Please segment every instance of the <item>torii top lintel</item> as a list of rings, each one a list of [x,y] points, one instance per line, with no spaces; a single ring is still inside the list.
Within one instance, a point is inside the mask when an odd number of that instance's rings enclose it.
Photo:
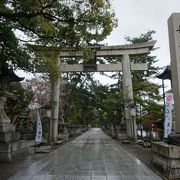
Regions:
[[[157,41],[152,41],[148,42],[133,44],[121,45],[107,46],[90,46],[88,47],[96,50],[96,57],[100,57],[115,56],[121,56],[125,54],[133,55],[138,54],[145,54],[149,52],[154,46],[156,42]],[[38,51],[54,51],[59,52],[59,56],[63,58],[74,57],[83,57],[83,52],[81,51],[76,51],[78,50],[67,48],[69,49],[63,49],[59,47],[38,46],[34,45],[28,45],[31,47],[35,50]]]
[[[93,46],[89,48],[96,49],[96,57],[100,57],[115,56],[120,56],[126,54],[132,55],[139,54],[144,54],[148,53],[150,49],[152,49],[156,42],[157,41],[153,41],[149,42],[133,44],[122,45],[108,46]],[[83,56],[83,52],[70,50],[68,49],[63,49],[62,51],[61,49],[59,56],[63,58],[68,57],[81,57]]]

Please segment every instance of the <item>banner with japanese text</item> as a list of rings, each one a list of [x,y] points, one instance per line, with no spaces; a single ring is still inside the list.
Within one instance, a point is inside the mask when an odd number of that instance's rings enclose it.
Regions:
[[[35,143],[38,144],[42,142],[42,127],[41,120],[39,112],[37,112],[36,126],[36,132]]]
[[[166,98],[165,110],[165,114],[164,129],[164,138],[167,138],[170,133],[171,133],[172,125],[172,117],[173,101],[173,93],[169,93],[169,92],[165,94]]]

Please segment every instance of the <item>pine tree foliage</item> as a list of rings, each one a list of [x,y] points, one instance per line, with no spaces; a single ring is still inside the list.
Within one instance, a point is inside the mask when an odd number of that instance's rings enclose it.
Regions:
[[[132,72],[133,80],[133,84],[134,98],[136,103],[138,107],[141,106],[141,111],[150,114],[156,121],[158,118],[162,118],[162,114],[163,114],[161,102],[162,98],[162,96],[160,96],[160,90],[161,86],[156,84],[152,82],[152,80],[158,72],[159,68],[159,67],[154,64],[158,61],[156,57],[151,55],[152,54],[147,54],[145,55],[140,55],[131,57],[131,60],[135,63],[147,63],[148,67],[148,71],[141,71],[143,72],[136,71]],[[153,39],[153,35],[156,31],[148,31],[148,32],[139,36],[134,38],[126,37],[127,41],[135,44],[138,43],[146,42],[154,40]],[[141,113],[139,114],[140,116],[143,112],[138,112]],[[151,52],[155,50],[156,49],[152,49]]]
[[[78,0],[74,1],[68,0],[30,0],[26,1],[22,0],[5,0],[0,2],[0,46],[1,66],[7,62],[11,66],[27,70],[34,70],[37,59],[34,59],[33,55],[29,53],[27,48],[26,43],[30,43],[36,45],[40,45],[53,46],[62,48],[67,47],[73,47],[82,46],[84,43],[94,41],[101,41],[108,36],[117,24],[114,13],[111,8],[111,2],[104,0]]]

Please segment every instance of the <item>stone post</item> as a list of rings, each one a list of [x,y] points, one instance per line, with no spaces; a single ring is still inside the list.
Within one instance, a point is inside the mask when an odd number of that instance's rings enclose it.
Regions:
[[[4,105],[7,99],[7,97],[13,96],[12,95],[12,94],[6,91],[0,91],[0,143],[10,143],[8,142],[19,140],[20,136],[21,135],[17,132],[15,132],[15,126],[11,123],[9,118],[6,114],[4,110]]]
[[[6,91],[0,91],[0,124],[6,123],[4,124],[10,124],[11,122],[4,109],[4,106],[7,99],[7,97],[11,97],[12,95],[13,94]]]
[[[179,112],[180,104],[180,13],[173,13],[168,20],[169,38],[170,45],[171,63],[172,84],[173,88],[174,100],[175,120],[175,128],[176,134],[180,134],[180,110]]]
[[[52,87],[52,93],[51,91],[52,95],[52,140],[53,142],[57,141],[58,133],[58,126],[59,110],[59,104],[60,88],[60,73],[58,72],[58,78],[54,81],[53,81],[51,85]],[[57,62],[58,70],[60,69],[60,59],[57,59]]]
[[[127,133],[128,137],[134,140],[138,139],[137,138],[136,121],[134,109],[133,104],[134,106],[133,90],[132,85],[131,68],[130,59],[128,54],[124,54],[122,58],[122,62],[123,80],[123,86],[125,106],[125,115],[127,123]]]

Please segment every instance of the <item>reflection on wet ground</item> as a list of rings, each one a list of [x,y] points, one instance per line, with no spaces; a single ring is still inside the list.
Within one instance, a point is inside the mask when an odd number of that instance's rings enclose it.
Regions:
[[[15,170],[14,175],[9,178],[9,180],[74,180],[137,180],[160,180],[160,178],[137,159],[125,151],[122,147],[109,137],[105,135],[103,131],[97,128],[94,128],[68,143],[62,146],[56,150],[40,158],[34,159],[24,160],[20,167],[16,167]],[[24,166],[22,165],[24,162]]]

